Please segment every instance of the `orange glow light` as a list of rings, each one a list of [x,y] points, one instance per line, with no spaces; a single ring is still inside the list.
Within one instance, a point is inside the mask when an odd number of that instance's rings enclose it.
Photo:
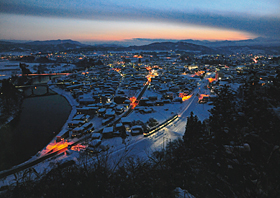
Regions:
[[[68,142],[66,139],[65,141],[55,142],[53,142],[48,145],[45,150],[45,153],[50,153],[62,150],[62,149],[66,149],[68,146],[72,144],[72,142]]]
[[[211,83],[217,79],[213,78],[207,78],[209,82],[210,83]]]
[[[185,101],[191,98],[192,96],[193,95],[188,95],[184,93],[179,93],[179,97],[181,97],[183,102],[184,101]]]
[[[78,151],[84,150],[86,147],[85,145],[78,144],[76,145],[71,147],[71,150]]]
[[[132,56],[135,58],[144,58],[140,55],[136,55]]]
[[[196,73],[191,75],[191,77],[198,76],[200,76],[206,72],[204,71],[200,71],[196,72]]]
[[[113,68],[114,71],[120,72],[122,70],[119,68]]]
[[[209,95],[205,94],[200,94],[199,99],[200,100],[201,100],[205,97],[209,97]]]
[[[144,67],[149,71],[152,69],[149,65],[148,67]]]
[[[151,81],[151,77],[149,76],[147,76],[147,79],[150,84]]]
[[[217,80],[218,78],[218,73],[216,71],[215,78],[207,78],[209,82],[209,83],[213,83],[212,82]]]
[[[130,104],[132,109],[134,109],[139,103],[140,102],[136,100],[138,99],[134,96],[128,99],[132,102]]]

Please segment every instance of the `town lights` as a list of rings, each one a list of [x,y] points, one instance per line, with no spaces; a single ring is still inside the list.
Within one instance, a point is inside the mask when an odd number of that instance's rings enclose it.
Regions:
[[[192,96],[193,95],[188,95],[184,93],[179,93],[179,97],[182,98],[182,101],[185,101],[191,98]]]
[[[130,104],[132,109],[133,109],[138,105],[139,101],[137,101],[136,97],[132,96],[134,97],[132,97],[128,99],[132,102]]]
[[[217,79],[213,78],[207,78],[209,82],[210,83],[211,83]]]

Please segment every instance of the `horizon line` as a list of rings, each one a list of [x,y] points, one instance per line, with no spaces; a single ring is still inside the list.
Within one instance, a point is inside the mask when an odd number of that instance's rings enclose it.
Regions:
[[[174,42],[187,40],[198,41],[207,41],[211,42],[224,41],[242,41],[253,40],[258,38],[262,38],[275,39],[275,38],[260,36],[262,37],[255,36],[257,37],[245,39],[223,39],[219,40],[215,39],[193,39],[189,38],[181,39],[175,39],[169,38],[171,39],[155,38],[136,38],[117,40],[84,40],[67,38],[48,39],[44,39],[40,40],[36,39],[32,40],[18,39],[0,39],[0,41],[14,41],[25,42],[44,41],[56,41],[60,40],[63,41],[68,40],[82,42],[105,42],[103,43],[110,42],[137,42],[135,41],[139,42],[143,41],[144,42],[161,42],[159,41],[166,42],[164,41]]]

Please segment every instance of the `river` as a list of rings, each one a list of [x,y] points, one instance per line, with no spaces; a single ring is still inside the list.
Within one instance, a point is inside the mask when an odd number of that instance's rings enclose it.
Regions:
[[[68,118],[71,111],[71,107],[68,102],[63,96],[57,95],[51,95],[49,96],[45,96],[25,98],[22,105],[22,111],[14,120],[2,128],[0,130],[0,170],[6,169],[10,167],[23,162],[27,160],[45,147],[61,129]],[[46,92],[46,87],[36,87],[33,93],[39,95]],[[31,90],[25,90],[28,94],[25,95],[30,95]],[[41,83],[48,79],[40,79]],[[33,83],[37,83],[36,79]]]

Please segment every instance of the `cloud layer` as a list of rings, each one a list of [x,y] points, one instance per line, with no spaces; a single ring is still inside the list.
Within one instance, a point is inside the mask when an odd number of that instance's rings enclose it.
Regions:
[[[9,2],[0,2],[0,13],[23,15],[66,18],[94,20],[126,21],[151,21],[163,23],[173,23],[183,25],[192,25],[224,29],[235,30],[250,33],[257,36],[265,36],[269,37],[280,38],[280,17],[276,16],[271,16],[265,15],[259,16],[246,13],[230,12],[227,13],[223,12],[216,12],[209,10],[205,11],[194,9],[193,11],[189,9],[185,11],[166,8],[162,10],[162,6],[158,9],[153,7],[136,7],[130,4],[126,5],[122,5],[110,4],[110,2],[105,3],[94,3],[94,1],[87,1],[94,4],[85,4],[80,5],[58,6],[52,6],[55,4],[45,5],[47,4],[18,3],[11,1]]]

